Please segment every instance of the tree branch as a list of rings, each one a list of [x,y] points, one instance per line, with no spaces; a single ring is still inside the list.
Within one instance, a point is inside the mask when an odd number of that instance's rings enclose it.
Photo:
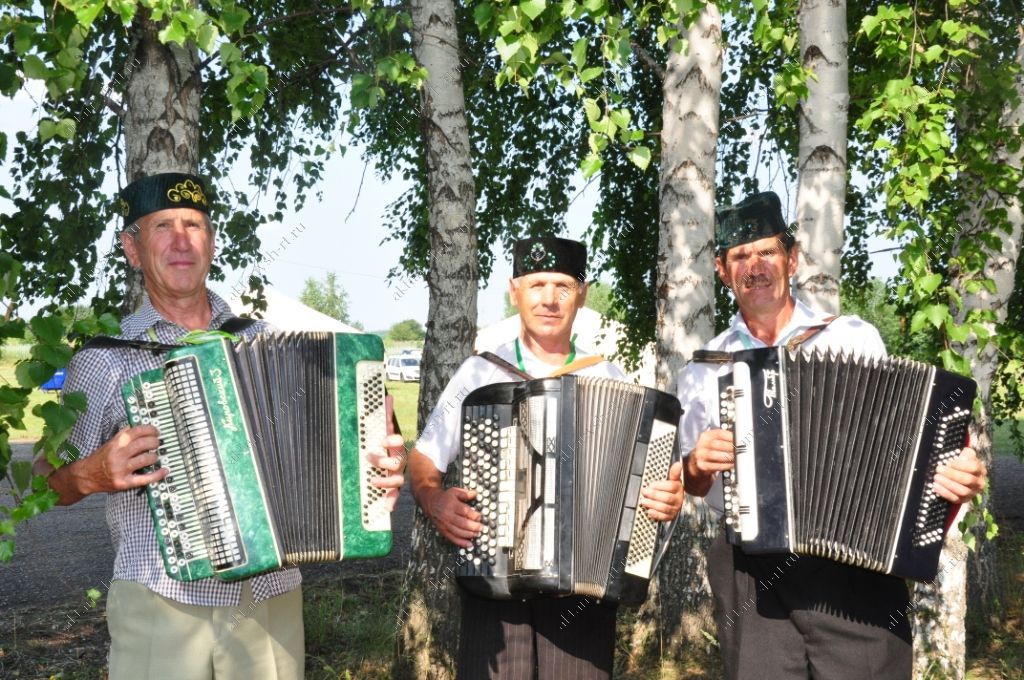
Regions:
[[[631,46],[643,65],[657,76],[659,80],[663,83],[666,75],[664,67],[642,46],[636,42],[631,42]]]

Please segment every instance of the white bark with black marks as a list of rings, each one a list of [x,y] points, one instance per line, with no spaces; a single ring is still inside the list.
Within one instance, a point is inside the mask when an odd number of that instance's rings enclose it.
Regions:
[[[960,532],[953,526],[946,542],[940,565],[955,563],[957,568],[941,575],[934,585],[916,588],[915,625],[915,677],[924,678],[937,667],[950,677],[963,678],[965,671],[965,621],[969,589],[971,604],[987,615],[1000,590],[994,544],[979,539],[976,551],[968,557]],[[996,230],[1001,246],[998,250],[986,249],[986,262],[980,276],[994,282],[995,292],[982,288],[975,293],[968,292],[969,274],[959,271],[951,272],[952,286],[962,298],[963,304],[956,314],[956,322],[963,323],[971,311],[992,311],[995,319],[983,324],[990,335],[995,337],[997,325],[1006,320],[1008,301],[1013,291],[1024,231],[1024,209],[1020,197],[1024,189],[1024,182],[1016,194],[1002,194],[986,190],[981,201],[969,201],[969,208],[961,218],[955,252],[960,250],[959,242],[993,230],[987,215],[1005,209],[1009,233]],[[992,342],[982,342],[972,333],[964,343],[953,343],[953,348],[964,356],[972,367],[971,376],[977,383],[981,406],[970,427],[970,444],[991,469],[992,459],[992,386],[1000,361],[999,352]],[[1003,111],[1002,122],[1006,140],[1018,139],[1024,122],[1024,77],[1018,72],[1015,83],[1018,104]],[[1024,166],[1024,148],[1010,149],[1005,144],[993,149],[997,163],[1019,170]],[[1024,33],[1017,54],[1017,64],[1024,66]],[[989,511],[999,499],[990,499]]]
[[[129,183],[143,177],[165,172],[196,173],[198,164],[199,117],[202,87],[197,50],[193,44],[182,48],[175,44],[162,44],[157,35],[161,26],[149,19],[148,11],[141,11],[130,28],[131,42],[128,61],[124,68],[126,85],[123,124],[126,155],[126,179]],[[143,289],[142,273],[130,270],[121,314],[132,313],[141,302]]]
[[[689,29],[680,26],[681,35],[689,42],[685,52],[670,51],[663,86],[663,128],[661,136],[660,223],[657,271],[656,312],[657,387],[673,392],[677,375],[693,352],[713,336],[715,163],[718,136],[723,49],[721,38],[721,16],[716,5],[709,3]]]
[[[800,134],[798,155],[797,236],[800,246],[800,264],[796,276],[796,293],[813,308],[833,314],[839,314],[839,288],[847,175],[847,123],[849,103],[846,2],[842,0],[803,0],[799,8],[800,46],[804,66],[817,76],[807,80],[808,96],[798,107]]]
[[[689,42],[686,51],[669,53],[663,83],[663,118],[660,190],[660,222],[657,270],[657,387],[674,393],[677,375],[694,352],[714,336],[714,254],[715,164],[718,135],[723,54],[721,14],[715,4],[707,4],[691,27],[680,26],[680,35]],[[705,553],[716,530],[702,499],[686,499],[669,550],[651,587],[648,600],[638,613],[632,633],[630,658],[641,659],[652,653],[660,657],[662,675],[676,675],[675,663],[693,644],[708,645],[702,631],[714,630],[709,587],[706,576]]]
[[[418,409],[420,430],[445,386],[463,360],[472,353],[477,319],[478,260],[475,227],[475,191],[454,7],[451,0],[414,0],[411,4],[414,55],[429,74],[421,92],[420,119],[424,136],[428,179],[431,255],[428,273],[429,303]],[[417,510],[413,535],[412,554],[405,581],[395,672],[402,677],[429,678],[452,678],[460,624],[453,576],[454,558],[451,545],[440,537],[421,511]]]

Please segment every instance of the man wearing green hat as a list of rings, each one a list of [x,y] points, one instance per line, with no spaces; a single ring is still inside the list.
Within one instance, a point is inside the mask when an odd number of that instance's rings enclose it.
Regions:
[[[727,679],[766,678],[781,680],[813,678],[875,679],[910,679],[912,657],[911,633],[905,614],[909,607],[908,590],[902,579],[814,557],[791,554],[750,556],[727,543],[722,531],[708,553],[708,574],[714,597],[716,621]],[[732,351],[779,345],[857,354],[867,357],[886,357],[886,350],[877,329],[855,316],[833,317],[813,310],[792,296],[790,281],[798,266],[798,248],[783,219],[779,197],[766,191],[718,213],[716,271],[740,307],[729,328],[705,345],[705,350]],[[724,508],[719,474],[734,467],[735,451],[732,433],[720,428],[718,420],[718,377],[727,367],[693,360],[678,376],[678,394],[684,410],[678,433],[685,458],[685,491],[706,498],[709,505],[720,515]],[[938,494],[954,503],[965,503],[982,489],[987,471],[972,449],[968,448],[935,475],[934,488]]]
[[[453,376],[433,410],[410,457],[410,475],[415,499],[443,536],[457,546],[468,548],[481,531],[480,514],[469,504],[477,496],[474,489],[443,487],[442,476],[459,452],[462,401],[474,388],[522,379],[524,373],[539,379],[566,368],[576,375],[626,379],[621,369],[577,347],[572,338],[572,324],[586,297],[586,248],[578,242],[559,238],[530,238],[516,242],[513,257],[513,275],[508,292],[522,319],[519,334],[496,350],[497,363],[477,355],[467,359]],[[457,677],[475,680],[482,678],[560,680],[569,678],[585,680],[610,678],[615,645],[616,606],[578,597],[504,601],[485,599],[462,590],[462,625]],[[655,520],[672,520],[682,505],[681,465],[675,465],[667,478],[644,489],[641,503]]]
[[[129,427],[119,389],[134,375],[163,365],[160,354],[126,344],[88,348],[75,355],[69,364],[64,391],[86,393],[88,407],[69,436],[66,464],[54,471],[44,460],[37,461],[37,472],[49,473],[49,484],[60,496],[59,504],[70,505],[93,493],[107,493],[107,516],[115,551],[114,575],[107,597],[107,617],[111,640],[109,678],[114,679],[302,678],[304,666],[301,579],[298,569],[286,569],[239,582],[224,582],[214,578],[191,582],[174,581],[165,573],[147,501],[140,487],[164,478],[167,470],[143,471],[158,461],[159,432],[152,425]],[[214,253],[215,234],[209,219],[211,201],[207,187],[199,177],[178,173],[164,173],[136,179],[120,193],[120,204],[124,222],[120,239],[130,266],[142,272],[146,293],[142,306],[122,321],[122,340],[175,344],[189,331],[217,329],[229,321],[240,335],[249,336],[268,328],[261,321],[242,328],[223,300],[207,289],[206,281]],[[374,464],[394,472],[377,483],[395,496],[402,483],[400,459],[384,455],[383,449]],[[385,442],[401,451],[400,435]]]

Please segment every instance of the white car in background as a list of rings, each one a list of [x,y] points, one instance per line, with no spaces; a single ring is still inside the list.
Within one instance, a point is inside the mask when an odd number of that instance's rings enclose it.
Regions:
[[[386,378],[389,380],[395,380],[404,382],[409,381],[419,381],[420,377],[420,357],[407,356],[396,356],[388,359],[386,365]]]

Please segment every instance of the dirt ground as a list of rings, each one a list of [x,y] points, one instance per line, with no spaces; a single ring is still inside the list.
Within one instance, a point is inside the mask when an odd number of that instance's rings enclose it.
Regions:
[[[108,642],[102,604],[114,557],[104,519],[104,498],[91,498],[70,508],[60,508],[35,519],[19,529],[14,561],[0,568],[0,678],[47,678],[57,669],[79,667],[103,668]],[[357,561],[303,568],[304,581],[309,586],[345,575],[401,569],[408,558],[413,504],[407,488],[394,515],[395,549],[389,558],[363,562]],[[992,479],[996,518],[1007,532],[1024,525],[1024,464],[1002,457],[993,466]],[[101,591],[98,606],[89,606],[85,593],[89,588]],[[71,672],[60,677],[69,678],[80,677]],[[23,447],[18,455],[26,455]]]

